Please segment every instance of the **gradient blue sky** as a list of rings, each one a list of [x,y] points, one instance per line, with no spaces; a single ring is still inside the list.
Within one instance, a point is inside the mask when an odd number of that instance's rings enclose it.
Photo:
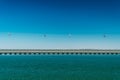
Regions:
[[[0,48],[52,48],[101,48],[103,49],[120,48],[120,1],[118,0],[0,0]],[[45,39],[42,34],[46,34],[47,36]],[[69,38],[68,39],[68,34],[69,34],[73,35]],[[11,36],[8,36],[8,33],[11,33]],[[106,34],[106,38],[103,37],[104,34]]]

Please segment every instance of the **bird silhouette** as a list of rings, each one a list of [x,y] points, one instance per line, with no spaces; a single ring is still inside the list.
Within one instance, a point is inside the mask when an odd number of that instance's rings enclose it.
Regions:
[[[106,34],[104,34],[103,37],[106,38]]]
[[[46,37],[46,34],[44,34],[44,37]]]
[[[11,36],[13,34],[9,33],[8,32],[8,36]]]

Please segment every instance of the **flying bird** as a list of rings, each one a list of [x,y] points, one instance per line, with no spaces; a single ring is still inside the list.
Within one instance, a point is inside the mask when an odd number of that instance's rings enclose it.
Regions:
[[[106,34],[105,33],[103,37],[106,38]]]
[[[44,37],[46,37],[46,34],[44,34]]]
[[[11,36],[13,34],[9,33],[8,32],[8,36]]]

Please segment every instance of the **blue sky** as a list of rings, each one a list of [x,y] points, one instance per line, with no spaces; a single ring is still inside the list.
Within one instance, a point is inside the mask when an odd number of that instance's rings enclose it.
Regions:
[[[120,2],[119,0],[0,0],[0,48],[109,48],[119,48],[120,42],[120,4],[119,6]],[[45,33],[47,36],[45,39],[43,36]],[[70,34],[72,35],[69,39],[68,35]],[[104,34],[106,34],[106,38],[103,37]],[[9,37],[8,34],[12,34]]]

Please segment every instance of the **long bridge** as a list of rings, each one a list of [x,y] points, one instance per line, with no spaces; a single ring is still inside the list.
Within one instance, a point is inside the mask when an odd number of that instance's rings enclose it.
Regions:
[[[120,49],[0,49],[0,55],[119,55],[120,53]]]

